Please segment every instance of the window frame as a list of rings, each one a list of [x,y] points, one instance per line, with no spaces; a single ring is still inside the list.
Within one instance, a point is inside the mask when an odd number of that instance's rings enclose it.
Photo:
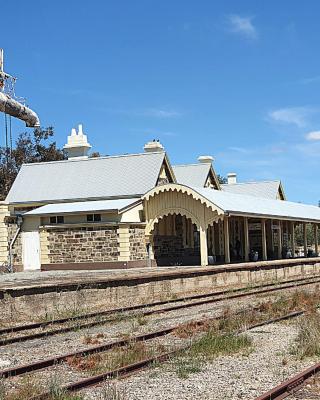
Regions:
[[[62,215],[52,215],[54,216],[50,216],[49,219],[50,224],[64,224],[64,216]]]
[[[91,213],[93,214],[87,214],[87,222],[98,223],[96,222],[101,222],[102,218],[101,219],[101,214],[95,213]]]

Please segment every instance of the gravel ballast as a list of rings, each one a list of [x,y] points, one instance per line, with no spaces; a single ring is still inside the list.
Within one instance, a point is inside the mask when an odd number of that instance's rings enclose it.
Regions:
[[[290,351],[297,335],[297,328],[295,323],[277,323],[260,328],[248,332],[248,336],[252,338],[254,349],[251,353],[217,357],[212,362],[203,364],[200,372],[192,373],[185,379],[179,378],[175,370],[175,361],[167,363],[159,367],[147,370],[126,380],[115,382],[120,395],[119,400],[193,400],[197,399],[206,400],[220,400],[253,399],[278,384],[313,364],[315,360],[310,359],[302,361],[297,360],[295,356],[291,355]],[[92,388],[85,392],[85,400],[97,400],[101,394],[102,388]]]

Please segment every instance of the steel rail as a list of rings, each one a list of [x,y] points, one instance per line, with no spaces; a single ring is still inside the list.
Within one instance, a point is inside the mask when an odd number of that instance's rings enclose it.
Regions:
[[[114,370],[107,371],[101,374],[82,379],[76,382],[66,385],[61,388],[63,391],[70,392],[76,391],[102,382],[107,379],[118,378],[124,378],[143,369],[156,362],[163,362],[190,348],[190,344],[187,345],[180,348],[151,357],[122,367]],[[300,311],[292,312],[283,316],[257,323],[237,332],[238,333],[242,333],[249,330],[281,321],[286,320],[302,315],[305,311],[301,310]],[[43,393],[33,397],[28,400],[47,400],[50,394],[48,393]],[[188,324],[183,324],[170,329],[174,330]],[[199,320],[198,323],[204,323],[209,320]],[[222,315],[211,319],[222,319]],[[158,331],[153,333],[158,333],[162,331]]]
[[[262,286],[262,289],[248,291],[248,289],[244,289],[239,293],[232,294],[228,296],[217,297],[215,298],[213,293],[211,298],[191,303],[176,305],[159,309],[143,311],[139,314],[142,317],[174,311],[182,309],[190,308],[207,304],[217,303],[223,301],[236,299],[259,294],[271,293],[277,291],[318,283],[320,282],[320,279],[314,280],[301,282],[297,282],[281,285],[277,284]],[[0,340],[0,347],[6,345],[24,341],[32,340],[69,332],[75,329],[83,329],[105,324],[117,319],[116,316],[115,318],[96,321],[71,326],[48,331],[35,333],[30,335],[19,336]],[[115,313],[114,310],[110,310],[110,314]],[[235,291],[241,290],[240,288]],[[180,301],[186,301],[185,299]]]
[[[192,323],[197,326],[201,326],[209,322],[217,321],[223,319],[224,315],[222,314],[215,317],[197,320],[193,320],[185,323],[176,325],[171,327],[131,337],[127,339],[122,339],[94,346],[78,351],[68,353],[52,357],[32,363],[27,364],[1,370],[0,371],[0,378],[7,378],[27,373],[52,366],[62,362],[71,357],[87,356],[93,354],[103,352],[114,348],[127,346],[131,343],[144,341],[167,335],[180,328],[188,326]],[[272,319],[273,322],[277,322],[299,316],[304,312],[300,310],[299,311],[295,311],[285,315]],[[236,312],[235,315],[240,315],[249,311],[258,311],[260,307],[254,307]],[[250,329],[265,325],[265,321],[250,326]]]
[[[320,362],[312,366],[289,379],[280,384],[267,392],[256,398],[255,400],[280,400],[284,399],[300,389],[304,384],[307,379],[319,373],[320,373]]]

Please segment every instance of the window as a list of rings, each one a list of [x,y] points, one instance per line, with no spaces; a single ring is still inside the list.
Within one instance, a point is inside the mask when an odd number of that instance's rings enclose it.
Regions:
[[[51,216],[50,219],[50,223],[53,224],[63,224],[64,222],[64,216]]]
[[[101,222],[101,214],[87,214],[87,222]]]

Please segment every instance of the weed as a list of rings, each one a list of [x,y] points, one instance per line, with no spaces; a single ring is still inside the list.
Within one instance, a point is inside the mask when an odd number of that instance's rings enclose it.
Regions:
[[[137,316],[136,319],[137,322],[139,326],[142,326],[147,324],[147,320],[146,317],[145,317],[141,314]]]
[[[96,337],[88,335],[83,338],[83,343],[87,345],[90,344],[94,345],[102,343],[100,342],[102,341],[98,339],[105,337],[104,336],[103,334],[99,334],[95,336]]]
[[[198,340],[193,343],[187,353],[192,356],[199,356],[208,360],[213,359],[219,355],[234,354],[239,352],[242,350],[252,346],[252,341],[246,334],[238,335],[230,333],[224,334],[218,334],[213,331],[209,331],[202,337]]]
[[[179,357],[174,361],[174,366],[176,373],[179,378],[184,379],[188,378],[190,374],[197,373],[201,372],[202,363],[200,359],[196,358],[188,357]]]
[[[25,377],[22,381],[18,388],[14,389],[11,393],[8,393],[3,383],[1,389],[2,393],[1,394],[5,400],[16,400],[27,399],[41,393],[42,389],[40,385],[33,379],[30,377]],[[1,396],[0,399],[2,400]]]
[[[97,398],[97,400],[126,400],[127,398],[126,394],[125,389],[119,389],[116,384],[108,382],[106,382]]]
[[[3,379],[0,379],[0,400],[5,400],[6,392],[5,384],[4,383]]]
[[[143,342],[131,342],[128,346],[115,348],[105,353],[90,355],[86,357],[69,357],[67,360],[68,365],[78,370],[84,371],[88,371],[92,374],[97,374],[107,370],[114,370],[123,367],[123,366],[137,362],[143,359],[151,357],[165,350],[162,345],[154,346],[148,346]]]
[[[200,338],[193,342],[189,348],[181,353],[179,357],[174,360],[173,365],[176,373],[178,377],[183,379],[188,378],[189,374],[200,372],[202,368],[203,362],[210,361],[220,355],[240,353],[247,356],[252,349],[252,340],[246,335],[238,335],[229,333],[227,334],[221,334],[213,329],[208,331]]]
[[[68,357],[66,361],[68,365],[78,370],[92,370],[96,368],[100,362],[102,358],[100,354],[93,354],[86,357],[76,356]]]
[[[310,357],[315,356],[320,357],[320,315],[315,311],[311,311],[306,314],[301,319],[298,323],[299,331],[295,346],[293,347],[291,352],[297,356],[302,359],[306,357]]]

